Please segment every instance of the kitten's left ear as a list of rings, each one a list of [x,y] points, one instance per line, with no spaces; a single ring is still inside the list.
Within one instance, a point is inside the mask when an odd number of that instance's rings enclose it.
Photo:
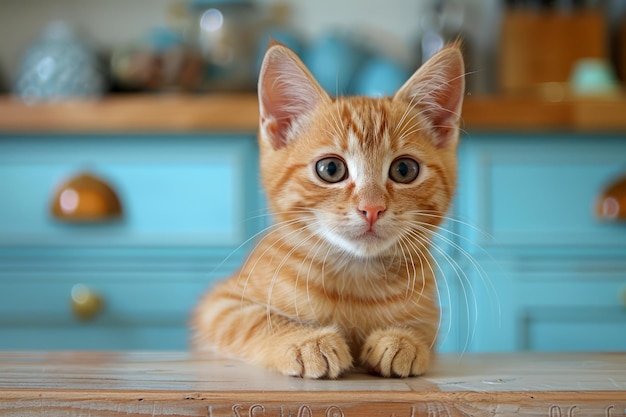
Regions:
[[[417,107],[421,114],[425,115],[432,127],[437,145],[443,147],[456,142],[458,138],[458,129],[463,101],[465,85],[464,77],[465,71],[463,58],[459,43],[455,43],[440,50],[417,70],[413,76],[395,93],[394,98],[405,101],[408,105]]]

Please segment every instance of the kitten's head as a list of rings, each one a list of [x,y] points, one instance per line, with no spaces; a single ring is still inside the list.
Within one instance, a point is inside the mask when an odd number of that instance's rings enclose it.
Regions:
[[[458,45],[448,46],[431,58],[391,97],[380,98],[350,97],[331,98],[319,85],[297,56],[281,44],[272,44],[268,50],[262,65],[259,82],[261,170],[270,205],[278,221],[283,222],[284,230],[297,230],[321,238],[333,248],[360,257],[378,256],[402,251],[419,252],[433,227],[439,224],[450,206],[456,184],[456,152],[460,114],[464,92],[464,68],[463,59]]]

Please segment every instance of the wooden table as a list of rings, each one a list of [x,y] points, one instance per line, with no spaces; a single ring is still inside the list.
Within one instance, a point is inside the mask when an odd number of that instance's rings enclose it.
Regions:
[[[440,356],[428,374],[421,378],[383,379],[355,371],[338,380],[309,380],[282,376],[230,359],[179,352],[0,352],[0,416],[210,416],[342,417],[357,416],[413,417],[420,416],[507,416],[525,415],[555,417],[566,416],[622,416],[626,414],[626,353],[576,354],[467,354],[463,356]]]

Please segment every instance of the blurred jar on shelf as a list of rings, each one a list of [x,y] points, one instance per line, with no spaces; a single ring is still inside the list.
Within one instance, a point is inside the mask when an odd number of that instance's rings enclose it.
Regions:
[[[111,58],[111,70],[115,90],[135,92],[140,91],[193,91],[199,89],[202,83],[203,61],[199,53],[192,48],[182,35],[176,31],[164,28],[156,28],[149,31],[140,39],[127,45],[120,46],[113,51]]]
[[[190,30],[190,37],[197,47],[205,63],[203,89],[209,91],[245,91],[254,89],[256,77],[255,52],[258,36],[262,28],[260,12],[252,1],[246,0],[191,0],[190,8],[192,15],[192,22]]]
[[[67,23],[60,21],[53,21],[46,26],[42,33],[26,50],[19,67],[16,81],[14,85],[14,94],[28,103],[34,103],[40,101],[53,101],[76,98],[99,98],[105,93],[108,84],[106,72],[95,47],[85,36]]]

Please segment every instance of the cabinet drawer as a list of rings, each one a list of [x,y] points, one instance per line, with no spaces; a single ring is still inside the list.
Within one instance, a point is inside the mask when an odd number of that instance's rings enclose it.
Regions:
[[[0,246],[46,245],[61,246],[156,246],[197,245],[226,247],[240,245],[259,223],[245,221],[258,214],[257,152],[254,138],[250,136],[205,137],[201,135],[167,136],[115,136],[107,137],[81,136],[44,137],[26,136],[16,138],[0,137],[0,195],[8,204],[0,204]],[[123,211],[122,220],[98,224],[70,224],[53,218],[50,213],[51,200],[57,187],[71,176],[84,171],[92,173],[108,182],[119,195]]]
[[[529,309],[523,313],[520,329],[521,333],[520,338],[522,344],[521,348],[525,350],[554,351],[624,351],[626,347],[626,308],[581,307],[549,307]]]
[[[22,348],[33,349],[157,349],[184,348],[187,344],[188,320],[194,307],[203,293],[217,280],[233,272],[238,267],[239,257],[216,268],[218,258],[178,259],[141,255],[129,260],[121,257],[110,258],[102,254],[96,258],[85,255],[79,259],[62,259],[55,262],[38,259],[39,267],[30,267],[25,263],[0,263],[0,349]],[[102,301],[102,307],[89,320],[79,316],[74,310],[73,291],[77,284],[87,288]],[[170,335],[183,335],[183,339],[173,340]],[[156,338],[160,333],[163,339]]]
[[[93,274],[65,274],[61,276],[52,273],[41,280],[32,279],[8,282],[3,282],[0,309],[0,321],[14,325],[29,325],[40,324],[65,325],[81,321],[72,314],[72,290],[75,285],[82,285],[98,294],[103,300],[103,311],[93,319],[93,323],[125,324],[138,323],[183,323],[203,290],[207,288],[209,282],[191,281],[170,276],[160,276],[156,273],[150,274],[134,274],[128,273],[114,278]]]
[[[189,345],[189,337],[188,326],[181,324],[170,324],[164,325],[148,324],[128,326],[82,324],[84,325],[40,325],[5,327],[0,327],[0,350],[147,350],[186,350]]]
[[[511,255],[507,257],[499,256],[497,260],[479,259],[489,278],[489,287],[478,277],[474,277],[476,320],[474,324],[476,329],[473,347],[477,351],[511,350],[603,350],[626,349],[626,257],[586,256],[557,257]]]
[[[605,186],[618,175],[626,173],[626,141],[621,138],[605,136],[590,141],[574,136],[554,136],[512,137],[508,135],[506,141],[490,136],[468,139],[462,150],[462,168],[460,178],[462,199],[467,205],[461,209],[469,222],[484,233],[478,233],[472,229],[466,230],[482,245],[496,245],[557,246],[561,248],[576,246],[619,247],[626,248],[626,226],[613,223],[602,223],[595,218],[596,199]]]

